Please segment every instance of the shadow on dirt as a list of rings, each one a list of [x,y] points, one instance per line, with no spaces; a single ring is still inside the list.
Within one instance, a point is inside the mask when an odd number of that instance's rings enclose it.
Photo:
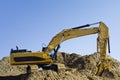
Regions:
[[[20,74],[22,75],[14,76],[0,76],[0,80],[26,80],[28,78],[29,74]]]

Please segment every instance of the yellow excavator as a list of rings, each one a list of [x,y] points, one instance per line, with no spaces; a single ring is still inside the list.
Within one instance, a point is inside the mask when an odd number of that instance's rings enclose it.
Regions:
[[[10,61],[11,65],[31,65],[36,65],[43,68],[44,69],[52,69],[56,71],[58,71],[62,66],[57,63],[56,64],[57,56],[57,52],[60,47],[60,43],[61,43],[66,40],[68,40],[74,38],[80,37],[88,35],[96,34],[96,33],[98,34],[97,41],[97,52],[101,53],[100,54],[100,57],[98,66],[98,70],[96,74],[97,75],[102,75],[100,74],[104,71],[102,70],[108,69],[109,71],[110,67],[109,60],[107,59],[106,52],[106,48],[108,43],[108,49],[110,53],[109,37],[108,27],[102,22],[96,22],[98,23],[88,24],[84,25],[68,29],[65,29],[52,38],[52,39],[48,45],[47,47],[43,47],[42,52],[38,51],[39,52],[34,52],[28,51],[25,49],[18,49],[18,47],[15,48],[17,48],[16,50],[12,49],[11,48],[10,57]],[[94,25],[96,24],[100,24],[98,25],[100,26],[96,27],[89,28],[89,26]],[[54,53],[53,54],[49,54],[52,52],[54,51]],[[29,70],[30,66],[28,68]],[[50,66],[47,66],[48,65]]]

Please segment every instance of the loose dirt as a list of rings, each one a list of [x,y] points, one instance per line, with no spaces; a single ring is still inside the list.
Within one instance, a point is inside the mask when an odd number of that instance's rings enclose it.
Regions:
[[[113,58],[109,56],[108,56],[111,60],[111,69],[110,71],[104,70],[102,74],[100,75],[102,76],[99,76],[95,75],[97,71],[97,64],[99,61],[99,53],[95,53],[88,55],[82,56],[74,53],[70,54],[62,52],[60,52],[56,55],[58,56],[57,59],[58,59],[57,61],[58,63],[62,63],[65,64],[66,68],[69,68],[70,70],[63,71],[61,72],[57,72],[50,70],[39,70],[35,72],[33,72],[29,74],[26,73],[26,71],[27,65],[20,65],[14,66],[16,65],[10,65],[9,57],[5,57],[1,60],[0,61],[0,80],[120,80],[120,62]]]

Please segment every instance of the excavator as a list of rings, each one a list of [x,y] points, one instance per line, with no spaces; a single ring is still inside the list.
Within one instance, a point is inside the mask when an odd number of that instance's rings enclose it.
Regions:
[[[10,55],[10,64],[13,65],[29,65],[27,69],[29,70],[32,69],[36,69],[34,66],[33,68],[30,66],[34,65],[38,65],[36,66],[41,67],[44,69],[51,69],[57,71],[65,67],[63,65],[56,62],[57,60],[57,54],[59,47],[60,49],[60,44],[64,41],[74,38],[90,35],[94,34],[98,34],[97,41],[97,52],[100,54],[98,66],[98,72],[97,70],[96,75],[101,75],[101,74],[105,69],[110,70],[110,59],[108,59],[106,55],[106,49],[108,44],[108,51],[110,52],[109,35],[108,27],[102,22],[98,22],[96,23],[88,24],[72,28],[69,29],[65,29],[63,30],[55,36],[54,36],[50,42],[47,47],[43,47],[42,51],[41,52],[39,51],[36,52],[28,51],[25,49],[18,49],[18,47],[15,48],[17,48],[16,50],[12,49],[11,48]],[[90,27],[88,26],[95,25],[98,24],[100,25],[97,27],[92,27],[88,28]],[[52,52],[53,52],[53,54],[49,54]]]

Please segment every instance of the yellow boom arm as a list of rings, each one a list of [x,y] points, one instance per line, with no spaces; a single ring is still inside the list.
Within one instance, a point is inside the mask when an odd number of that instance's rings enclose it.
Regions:
[[[99,30],[99,28],[97,27],[93,27],[95,28],[84,28],[74,29],[70,28],[72,29],[66,29],[59,33],[54,37],[53,37],[51,41],[45,50],[44,53],[49,54],[47,53],[51,52],[51,50],[52,50],[58,45],[62,42],[66,40],[74,38],[83,36],[97,33]]]
[[[87,28],[76,28],[66,29],[57,34],[55,37],[53,37],[51,41],[47,47],[44,52],[46,54],[50,53],[54,48],[62,42],[66,40],[78,37],[89,35],[98,33],[97,44],[98,42],[97,48],[97,52],[101,53],[100,54],[100,63],[98,67],[98,70],[97,75],[101,75],[101,74],[105,68],[108,69],[110,69],[110,66],[107,64],[110,63],[106,61],[108,61],[106,57],[106,49],[109,38],[109,34],[108,27],[102,22],[101,21],[99,27]]]

